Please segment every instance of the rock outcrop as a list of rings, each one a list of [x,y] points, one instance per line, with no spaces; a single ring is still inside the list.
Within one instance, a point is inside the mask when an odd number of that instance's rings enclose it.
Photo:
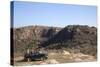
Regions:
[[[53,37],[53,36],[57,34],[57,32],[58,32],[62,29],[58,27],[53,27],[39,26],[26,26],[28,27],[14,28],[13,31],[13,39],[14,53],[22,53],[28,48],[35,48],[40,44],[48,40]]]
[[[14,49],[14,53],[22,53],[28,48],[35,48],[39,47],[41,48],[45,48],[49,50],[50,49],[54,49],[58,50],[60,49],[64,49],[70,52],[82,52],[82,53],[91,55],[95,56],[97,53],[97,29],[96,27],[92,27],[79,25],[69,25],[64,28],[56,27],[37,26],[31,26],[19,28],[14,28],[13,31],[13,39],[14,45],[13,43]]]
[[[51,38],[47,41],[42,44],[42,47],[44,47],[48,49],[66,49],[68,51],[81,52],[86,54],[95,55],[96,55],[97,51],[97,29],[94,27],[85,26],[79,25],[70,25],[68,26],[67,26],[58,32],[55,36]]]

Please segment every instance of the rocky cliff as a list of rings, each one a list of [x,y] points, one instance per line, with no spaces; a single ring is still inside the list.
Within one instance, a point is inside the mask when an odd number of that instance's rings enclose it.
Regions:
[[[58,32],[62,29],[58,27],[53,27],[39,26],[26,26],[28,27],[14,28],[13,31],[13,39],[14,43],[13,41],[14,45],[13,43],[14,49],[15,54],[17,51],[18,53],[21,52],[25,51],[27,48],[35,48],[40,44],[47,41],[51,38],[57,34],[57,32]]]
[[[48,49],[62,49],[63,51],[63,49],[68,51],[79,52],[92,55],[96,55],[97,51],[97,29],[94,27],[85,26],[77,25],[70,25],[68,26],[67,26],[59,31],[55,36],[51,38],[47,41],[43,43],[42,43],[41,47],[44,47]]]
[[[30,26],[18,28],[14,28],[13,31],[14,51],[16,53],[22,53],[28,48],[37,48],[35,47],[50,49],[54,49],[58,50],[60,49],[64,50],[63,49],[68,51],[81,52],[86,54],[95,55],[97,54],[97,31],[96,27],[92,27],[80,25],[69,25],[64,28],[56,27],[37,26]]]

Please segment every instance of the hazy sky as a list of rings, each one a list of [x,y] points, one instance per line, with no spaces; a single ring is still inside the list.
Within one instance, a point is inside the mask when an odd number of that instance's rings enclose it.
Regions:
[[[71,24],[71,25],[76,24],[82,25],[97,26],[97,7],[95,6],[89,6],[77,5],[61,4],[47,3],[31,2],[15,1],[14,2],[14,27],[19,27],[31,25],[38,25],[51,26],[64,27]]]

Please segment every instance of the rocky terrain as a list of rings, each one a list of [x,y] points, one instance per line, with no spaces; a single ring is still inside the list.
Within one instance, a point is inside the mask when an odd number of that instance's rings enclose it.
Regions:
[[[26,62],[21,60],[23,60],[23,56],[17,57],[15,58],[14,65],[17,66],[25,66],[32,65],[30,66],[35,65],[39,65],[52,64],[56,64],[65,63],[69,63],[82,62],[91,62],[96,61],[96,58],[94,56],[88,55],[81,53],[73,53],[63,50],[63,52],[49,52],[48,57],[48,59],[43,61],[32,61]]]
[[[57,27],[53,27],[39,26],[26,26],[28,27],[14,28],[13,31],[13,37],[14,45],[13,43],[14,49],[14,53],[23,53],[27,48],[31,48],[29,49],[34,48],[35,48],[42,43],[47,41],[55,35],[62,29]]]
[[[38,46],[38,49],[43,48],[47,49],[49,54],[49,59],[46,61],[42,63],[44,64],[48,64],[50,62],[51,64],[50,60],[56,61],[58,63],[69,62],[84,61],[92,61],[96,60],[97,56],[97,28],[95,27],[90,27],[86,25],[69,25],[63,28],[57,27],[38,26],[29,26],[18,28],[14,28],[13,31],[13,44],[12,44],[14,48],[14,57],[18,57],[23,56],[23,55],[26,50],[26,49],[37,48]],[[63,53],[61,57],[59,57],[63,59],[62,60],[58,58],[57,60],[56,56],[60,56],[59,52]],[[89,59],[87,60],[86,59],[87,57]],[[85,59],[82,59],[84,58],[85,56]],[[70,55],[65,55],[68,54]],[[53,53],[54,51],[54,55]],[[40,64],[39,62],[38,64]],[[59,54],[56,54],[57,53]],[[84,54],[84,57],[83,56]],[[67,60],[64,60],[65,59]],[[78,60],[75,60],[76,59]]]
[[[92,56],[96,55],[97,49],[97,29],[94,27],[83,26],[77,25],[70,25],[60,30],[55,36],[51,38],[47,41],[42,44],[41,46],[46,48],[49,49],[64,49],[68,51],[81,52],[87,54],[94,55]]]

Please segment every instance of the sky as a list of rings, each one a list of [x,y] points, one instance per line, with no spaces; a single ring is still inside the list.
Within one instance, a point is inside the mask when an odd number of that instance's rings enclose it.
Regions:
[[[96,28],[97,24],[97,7],[95,6],[78,5],[70,4],[59,4],[51,3],[35,2],[30,2],[18,1],[14,1],[14,5],[11,6],[14,6],[14,10],[13,13],[14,11],[13,17],[14,23],[13,21],[14,27],[20,27],[32,25],[36,25],[51,26],[60,27],[64,27],[68,25],[84,25],[95,26]]]

